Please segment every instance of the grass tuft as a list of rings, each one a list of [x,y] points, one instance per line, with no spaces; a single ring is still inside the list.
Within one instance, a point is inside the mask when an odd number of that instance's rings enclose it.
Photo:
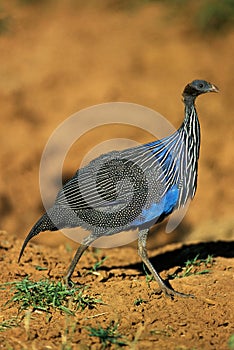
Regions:
[[[101,343],[101,349],[103,350],[110,347],[111,344],[113,344],[120,347],[122,346],[126,346],[127,342],[123,340],[123,336],[117,332],[118,324],[113,321],[112,321],[108,327],[104,328],[100,325],[97,328],[93,327],[86,327],[86,328],[89,332],[89,336],[98,337]]]
[[[16,327],[18,326],[18,322],[16,317],[11,317],[13,318],[7,319],[5,320],[0,323],[0,332],[2,332],[10,328]]]
[[[169,279],[182,278],[187,277],[193,275],[200,275],[209,273],[210,271],[209,267],[213,265],[213,259],[212,255],[208,255],[206,259],[199,259],[199,254],[197,254],[192,260],[188,260],[185,262],[185,266],[181,268],[173,274],[169,275]],[[206,268],[202,270],[199,269],[203,264]]]
[[[102,303],[101,299],[94,298],[85,293],[85,290],[88,288],[82,286],[69,288],[60,281],[58,282],[51,281],[47,279],[45,280],[40,280],[36,282],[29,279],[29,277],[27,277],[22,280],[14,284],[12,288],[14,292],[13,296],[9,302],[15,302],[19,304],[21,310],[29,309],[45,311],[49,312],[51,308],[58,309],[68,314],[72,314],[79,309],[83,310],[86,308],[94,308],[97,303]]]
[[[100,275],[100,274],[97,270],[101,267],[108,257],[104,257],[103,259],[96,261],[92,267],[87,271],[86,275],[92,274],[95,275]]]

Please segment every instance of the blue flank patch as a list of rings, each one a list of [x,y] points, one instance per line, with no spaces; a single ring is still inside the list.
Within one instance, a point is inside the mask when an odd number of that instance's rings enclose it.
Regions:
[[[179,190],[175,184],[174,186],[172,186],[161,200],[160,202],[151,204],[150,208],[144,209],[143,209],[141,214],[134,220],[132,224],[138,226],[146,223],[155,220],[163,214],[165,215],[169,215],[173,210],[178,200],[179,194]]]
[[[173,144],[170,145],[170,147],[165,144],[165,143],[162,138],[162,140],[158,140],[151,143],[146,144],[145,146],[147,147],[151,147],[150,151],[151,151],[152,154],[157,154],[156,158],[158,162],[158,164],[164,172],[167,180],[167,172],[170,167],[170,166],[173,161],[173,155],[171,152],[173,149]],[[174,174],[177,170],[176,164],[174,164],[174,172],[173,170]],[[164,157],[167,152],[169,153],[167,155],[165,159]],[[170,150],[170,152],[167,151]]]

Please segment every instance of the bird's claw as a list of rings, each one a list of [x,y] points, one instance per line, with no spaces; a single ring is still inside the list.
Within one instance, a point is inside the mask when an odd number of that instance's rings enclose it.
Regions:
[[[166,286],[162,286],[164,287],[159,288],[154,291],[154,294],[158,294],[165,293],[163,294],[167,297],[170,297],[172,299],[177,296],[179,297],[188,298],[194,298],[196,297],[192,294],[188,294],[176,291],[173,289]]]
[[[63,281],[67,288],[72,289],[70,288],[80,287],[84,285],[78,282],[76,283],[66,276],[63,278]]]
[[[71,279],[66,276],[63,278],[63,282],[66,286],[66,287],[70,288],[74,287],[74,283]]]

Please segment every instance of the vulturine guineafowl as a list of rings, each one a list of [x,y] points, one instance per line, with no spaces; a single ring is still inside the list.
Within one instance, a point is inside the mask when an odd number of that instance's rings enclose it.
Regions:
[[[162,139],[149,143],[121,151],[114,151],[100,156],[92,161],[86,166],[78,170],[75,174],[63,187],[59,192],[53,206],[38,220],[29,233],[25,240],[20,253],[19,261],[29,240],[40,232],[49,230],[54,231],[59,229],[80,226],[91,232],[79,246],[66,275],[65,280],[67,284],[71,284],[71,277],[78,262],[85,250],[99,237],[112,235],[119,232],[138,229],[138,241],[139,255],[160,286],[161,291],[168,295],[187,295],[175,291],[164,282],[148,259],[146,245],[147,237],[150,227],[164,219],[176,209],[185,206],[188,200],[194,197],[197,184],[197,175],[200,141],[200,127],[195,105],[196,96],[209,92],[218,92],[218,88],[214,85],[203,80],[195,80],[186,86],[183,92],[183,99],[185,106],[185,113],[183,122],[180,128],[171,135]]]

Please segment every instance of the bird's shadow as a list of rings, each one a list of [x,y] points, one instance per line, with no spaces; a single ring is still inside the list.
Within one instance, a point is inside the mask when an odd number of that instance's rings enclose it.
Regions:
[[[206,259],[209,254],[214,258],[217,257],[234,258],[234,241],[219,241],[215,241],[192,244],[185,244],[181,247],[164,253],[158,254],[154,257],[150,257],[150,261],[157,270],[159,272],[178,266],[184,266],[184,263],[188,260],[194,259],[195,256],[197,256],[201,259]],[[118,266],[117,265],[109,267],[103,265],[101,268],[102,269],[107,271],[115,269],[134,269],[143,272],[143,262],[137,262],[137,263]]]

